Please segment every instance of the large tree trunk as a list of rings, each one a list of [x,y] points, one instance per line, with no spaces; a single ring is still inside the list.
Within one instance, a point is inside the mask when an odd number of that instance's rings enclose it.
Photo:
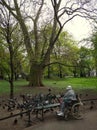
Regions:
[[[44,68],[43,69],[42,65],[39,64],[35,62],[33,63],[32,64],[30,69],[29,82],[29,86],[33,86],[36,87],[34,86],[38,87],[43,86],[42,79]]]

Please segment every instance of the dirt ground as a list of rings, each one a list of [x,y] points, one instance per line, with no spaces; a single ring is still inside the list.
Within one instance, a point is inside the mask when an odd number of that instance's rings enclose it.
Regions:
[[[44,121],[41,121],[38,119],[36,117],[32,112],[31,114],[31,125],[32,126],[28,127],[29,122],[28,121],[28,117],[25,113],[22,118],[19,116],[15,117],[0,121],[0,130],[33,130],[31,129],[38,130],[56,130],[65,130],[63,129],[73,130],[77,129],[78,130],[97,130],[97,100],[93,100],[92,104],[91,105],[91,101],[84,102],[84,108],[85,112],[84,117],[82,120],[69,119],[71,120],[67,121],[57,119],[56,114],[55,115],[56,110],[52,111],[54,112],[49,112],[45,114]],[[88,90],[86,91],[81,93],[80,95],[82,100],[85,99],[96,99],[97,97],[97,92],[92,91]],[[7,109],[2,107],[2,103],[0,106],[0,119],[7,116],[11,115],[12,113],[15,114],[19,112],[19,110],[15,110],[11,112],[8,112]],[[16,119],[17,121],[17,123],[13,123],[15,122]],[[5,100],[4,97],[3,95],[3,100]]]
[[[55,120],[51,121],[49,120],[48,122],[44,122],[35,126],[34,126],[27,128],[23,129],[26,130],[33,130],[31,129],[38,130],[97,130],[97,110],[95,111],[88,112],[83,120],[71,120],[67,121],[61,120]]]

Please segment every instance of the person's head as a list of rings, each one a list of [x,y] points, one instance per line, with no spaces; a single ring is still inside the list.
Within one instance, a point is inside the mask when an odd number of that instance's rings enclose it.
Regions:
[[[72,86],[68,85],[70,86],[67,86],[66,90],[71,90],[72,88]]]

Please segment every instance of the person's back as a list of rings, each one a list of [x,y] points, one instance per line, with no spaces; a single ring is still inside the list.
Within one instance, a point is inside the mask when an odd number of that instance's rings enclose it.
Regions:
[[[67,100],[76,100],[76,95],[73,89],[70,87],[69,89],[68,87],[66,94],[65,92],[64,99]]]

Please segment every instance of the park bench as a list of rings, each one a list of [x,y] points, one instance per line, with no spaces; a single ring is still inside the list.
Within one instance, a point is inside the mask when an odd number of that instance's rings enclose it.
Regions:
[[[44,110],[52,109],[60,106],[60,103],[56,103],[52,104],[49,104],[35,107],[34,109],[36,113],[36,117],[41,120],[44,120]],[[40,114],[41,118],[39,118],[39,116]]]

